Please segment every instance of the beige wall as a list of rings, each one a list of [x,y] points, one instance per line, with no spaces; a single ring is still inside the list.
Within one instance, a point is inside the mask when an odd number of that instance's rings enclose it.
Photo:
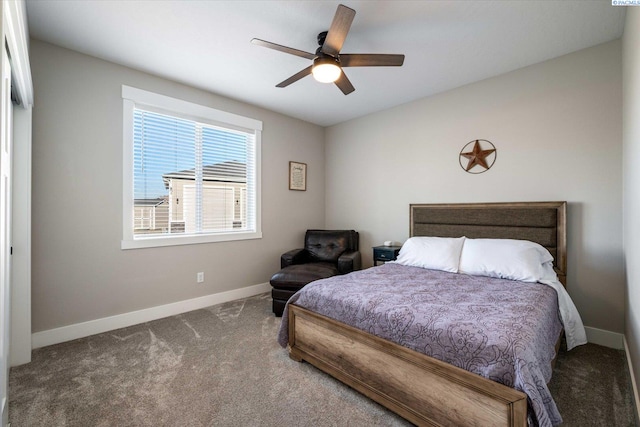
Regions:
[[[627,10],[623,42],[623,181],[624,196],[623,225],[624,247],[627,283],[627,293],[625,327],[625,336],[628,344],[629,356],[633,365],[636,382],[640,381],[640,224],[638,218],[640,218],[640,9],[629,6]]]
[[[365,265],[371,265],[371,246],[390,240],[402,242],[408,237],[409,203],[529,201],[568,200],[569,231],[568,288],[587,326],[618,332],[623,332],[624,286],[622,247],[622,181],[621,176],[622,144],[621,42],[614,41],[374,114],[328,128],[326,132],[326,227],[353,227],[361,232],[361,247]],[[487,139],[494,143],[498,151],[496,163],[490,171],[477,175],[465,173],[457,161],[462,146],[473,139]]]
[[[36,96],[33,119],[33,250],[32,304],[34,332],[235,289],[266,282],[279,267],[279,257],[282,252],[301,245],[305,228],[324,227],[324,131],[321,127],[61,48],[34,40],[31,45],[31,62]],[[122,225],[122,109],[121,88],[123,84],[246,116],[263,121],[262,148],[262,239],[232,242],[121,251]],[[288,164],[290,160],[305,162],[308,166],[307,192],[288,191]],[[205,271],[205,284],[196,284],[196,272]],[[176,267],[175,259],[182,260]]]

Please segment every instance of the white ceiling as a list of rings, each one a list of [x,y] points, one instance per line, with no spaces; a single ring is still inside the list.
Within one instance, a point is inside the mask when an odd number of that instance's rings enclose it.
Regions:
[[[253,37],[315,53],[317,33],[328,30],[339,1],[179,1],[27,0],[28,23],[31,37],[318,124],[327,126],[388,108],[621,37],[623,31],[625,7],[613,7],[609,1],[342,1],[356,11],[356,15],[341,53],[383,53],[406,54],[403,67],[379,67],[347,68],[346,73],[357,90],[346,97],[335,85],[318,83],[310,75],[286,88],[275,88],[277,83],[311,64],[309,60],[251,44]]]

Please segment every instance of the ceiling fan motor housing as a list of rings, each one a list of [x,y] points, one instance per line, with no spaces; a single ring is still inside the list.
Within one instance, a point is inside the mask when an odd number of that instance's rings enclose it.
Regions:
[[[322,31],[324,32],[320,32],[317,37],[317,41],[320,47],[322,47],[323,46],[326,39],[327,33],[328,35],[328,31]]]
[[[331,63],[340,66],[340,62],[339,55],[335,56],[330,55],[320,51],[320,47],[316,52],[316,57],[314,60],[314,66],[317,65],[321,63]]]

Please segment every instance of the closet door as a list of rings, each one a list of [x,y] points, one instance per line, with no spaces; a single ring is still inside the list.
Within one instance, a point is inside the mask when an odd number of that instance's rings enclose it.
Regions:
[[[1,86],[1,91],[0,134],[0,327],[0,379],[0,399],[2,415],[2,425],[6,425],[8,418],[8,388],[9,366],[10,314],[11,246],[11,211],[12,121],[11,82],[11,68],[6,48],[2,48]]]

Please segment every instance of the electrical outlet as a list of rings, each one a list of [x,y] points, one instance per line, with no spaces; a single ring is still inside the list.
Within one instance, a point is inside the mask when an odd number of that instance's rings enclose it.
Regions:
[[[198,272],[197,275],[197,283],[203,283],[204,281],[204,272]]]

